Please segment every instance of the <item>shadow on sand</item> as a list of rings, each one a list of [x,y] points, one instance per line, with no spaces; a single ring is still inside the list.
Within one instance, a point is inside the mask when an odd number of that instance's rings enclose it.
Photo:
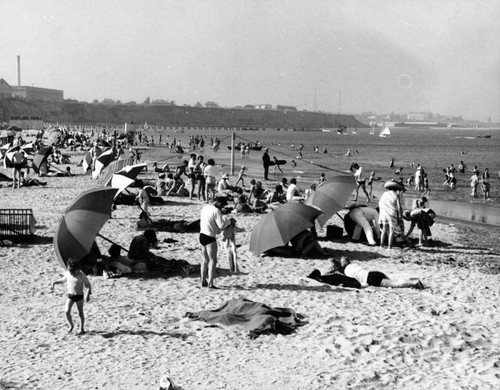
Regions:
[[[85,334],[90,335],[97,335],[107,339],[123,335],[141,336],[145,338],[149,336],[158,336],[163,337],[167,336],[172,338],[176,338],[184,340],[190,335],[188,334],[177,332],[157,332],[149,330],[135,330],[121,329],[113,332],[89,331]]]
[[[252,290],[263,289],[280,290],[299,291],[320,292],[346,292],[356,290],[336,286],[338,287],[332,289],[332,286],[326,285],[313,286],[309,285],[287,284],[283,284],[271,283],[267,284],[258,284],[249,288],[244,287],[239,285],[231,286],[231,289],[244,290]]]

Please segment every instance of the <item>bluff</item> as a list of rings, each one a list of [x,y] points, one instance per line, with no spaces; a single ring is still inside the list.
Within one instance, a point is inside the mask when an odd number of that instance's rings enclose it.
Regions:
[[[37,102],[16,98],[0,98],[0,121],[8,122],[10,116],[43,116],[46,123],[97,124],[121,124],[132,121],[139,124],[147,122],[152,125],[166,125],[208,127],[206,126],[253,128],[260,127],[305,129],[306,130],[322,128],[337,128],[342,125],[348,127],[367,127],[350,115],[337,115],[324,113],[288,110],[268,110],[179,106],[123,105],[109,105],[70,101],[56,102]]]

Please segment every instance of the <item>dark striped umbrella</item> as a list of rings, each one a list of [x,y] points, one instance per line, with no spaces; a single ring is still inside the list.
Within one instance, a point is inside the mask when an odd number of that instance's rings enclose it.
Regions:
[[[40,149],[39,149],[37,153],[33,159],[32,167],[35,172],[38,173],[40,172],[40,168],[43,163],[47,161],[48,157],[52,154],[53,150],[52,146],[48,146]]]
[[[65,268],[69,258],[73,258],[80,259],[89,253],[97,235],[103,226],[111,216],[113,199],[117,191],[115,188],[107,187],[105,188],[95,188],[81,193],[66,210],[56,230],[53,243],[55,252],[60,264]]]

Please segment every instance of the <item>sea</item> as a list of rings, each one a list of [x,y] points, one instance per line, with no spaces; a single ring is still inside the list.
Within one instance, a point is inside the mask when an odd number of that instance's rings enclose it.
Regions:
[[[177,137],[186,146],[190,135],[203,135],[207,140],[217,137],[221,139],[221,148],[219,154],[226,162],[233,133],[236,142],[259,143],[268,148],[270,156],[286,160],[286,164],[281,167],[284,173],[271,174],[271,179],[280,180],[282,176],[289,178],[296,177],[301,188],[305,189],[318,181],[322,172],[328,177],[341,174],[353,174],[349,170],[352,163],[356,162],[362,167],[367,178],[372,170],[379,179],[373,186],[374,196],[379,196],[383,191],[383,184],[388,180],[401,178],[405,181],[415,173],[416,168],[419,163],[428,175],[431,192],[427,197],[432,208],[443,216],[471,222],[500,226],[500,130],[391,128],[390,137],[378,137],[380,129],[375,129],[375,134],[370,134],[370,128],[348,129],[343,135],[336,132],[279,130],[257,131],[241,131],[185,129],[181,132],[168,134],[170,139]],[[482,190],[478,189],[478,199],[471,196],[470,178],[475,167],[482,172],[488,167],[490,174],[490,199],[484,201]],[[468,169],[465,173],[456,173],[457,185],[455,189],[443,184],[445,176],[443,170],[452,164],[457,168],[462,160]],[[252,163],[258,167],[262,151],[251,151],[248,159],[241,159],[239,152],[235,153],[234,162],[238,170],[240,165]],[[408,203],[417,198],[422,194],[413,188],[407,187],[404,197]],[[390,162],[394,158],[394,167],[390,168]],[[365,198],[361,193],[359,199]],[[299,157],[298,148],[302,153]]]

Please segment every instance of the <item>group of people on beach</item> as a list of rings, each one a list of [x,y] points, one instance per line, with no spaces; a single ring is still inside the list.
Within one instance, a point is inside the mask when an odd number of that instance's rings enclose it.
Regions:
[[[264,183],[269,179],[269,167],[282,172],[276,157],[270,158],[268,149],[264,148],[262,157],[263,181],[248,177],[246,166],[242,165],[234,185],[231,184],[229,175],[216,165],[213,158],[205,159],[202,154],[190,153],[189,159],[176,166],[165,164],[160,168],[155,162],[152,169],[158,176],[153,186],[139,186],[136,199],[147,220],[152,197],[182,196],[203,201],[199,217],[199,241],[202,255],[199,270],[201,288],[216,289],[216,269],[218,253],[217,236],[223,235],[228,259],[234,271],[238,272],[235,233],[238,227],[233,213],[263,212],[286,202],[304,202],[326,178],[324,173],[310,187],[303,191],[299,187],[297,178],[283,178],[268,189]],[[412,184],[422,195],[410,210],[403,210],[401,198],[405,190],[404,184],[397,180],[386,185],[386,190],[378,201],[378,209],[357,204],[349,209],[345,219],[352,221],[352,233],[348,232],[349,237],[355,241],[366,239],[370,246],[379,245],[390,249],[397,245],[411,244],[409,237],[418,228],[418,245],[425,245],[433,237],[430,230],[436,214],[428,208],[426,197],[430,192],[427,176],[422,166],[417,165]],[[198,268],[185,261],[165,259],[150,252],[159,244],[154,230],[147,229],[132,240],[127,256],[121,256],[119,248],[110,248],[107,263],[122,273],[143,272],[150,270],[159,270],[167,273],[180,272],[188,275]],[[311,273],[310,278],[326,283],[358,288],[362,286],[403,287],[424,288],[420,279],[394,280],[379,271],[371,271],[345,257],[330,260],[330,270],[322,272],[315,270]],[[91,287],[77,260],[70,258],[65,276],[54,284],[66,282],[68,292],[65,312],[72,331],[71,309],[76,302],[81,320],[81,331],[84,332],[83,299],[89,299]],[[372,184],[380,179],[373,170],[367,176],[358,163],[353,163],[350,168],[356,183],[355,203],[361,190],[369,204],[374,198]],[[314,239],[315,231],[309,231],[295,240],[323,256],[327,255]],[[201,146],[202,137],[192,141],[195,149]],[[405,232],[404,222],[409,222],[409,229]],[[450,165],[446,173],[454,171]],[[210,144],[221,143],[212,139]],[[302,145],[296,149],[301,154]],[[83,295],[84,290],[89,292],[88,296]]]

